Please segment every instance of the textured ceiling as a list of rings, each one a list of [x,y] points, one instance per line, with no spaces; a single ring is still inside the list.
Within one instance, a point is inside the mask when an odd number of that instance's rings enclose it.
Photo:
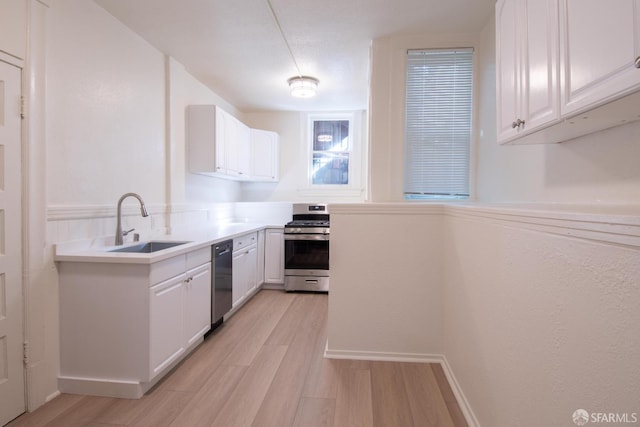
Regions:
[[[95,0],[98,4],[161,51],[170,55],[185,66],[189,72],[225,99],[243,111],[268,110],[311,111],[365,109],[367,105],[369,66],[369,49],[372,38],[401,34],[477,32],[481,30],[493,12],[495,0],[271,0],[273,6],[302,74],[314,76],[320,80],[318,95],[310,99],[294,99],[289,94],[286,79],[297,75],[297,70],[270,11],[267,0]]]

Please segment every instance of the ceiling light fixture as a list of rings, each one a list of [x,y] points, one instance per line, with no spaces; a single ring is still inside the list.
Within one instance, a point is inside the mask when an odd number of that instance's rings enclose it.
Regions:
[[[300,68],[293,54],[292,50],[273,7],[270,0],[267,0],[267,2],[273,17],[276,24],[292,59],[298,73],[298,75],[287,80],[290,88],[291,94],[293,97],[307,98],[315,96],[319,82],[317,78],[302,75]]]
[[[300,76],[298,77],[293,77],[287,80],[290,87],[291,95],[295,97],[304,98],[313,97],[316,93],[317,88],[319,81],[315,78],[307,76]]]

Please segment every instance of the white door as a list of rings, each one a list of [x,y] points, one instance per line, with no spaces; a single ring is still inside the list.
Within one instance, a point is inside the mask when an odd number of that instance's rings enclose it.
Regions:
[[[25,411],[25,390],[23,356],[23,308],[21,274],[22,267],[21,250],[21,122],[20,111],[21,89],[21,69],[0,61],[0,403],[0,426],[5,424]]]

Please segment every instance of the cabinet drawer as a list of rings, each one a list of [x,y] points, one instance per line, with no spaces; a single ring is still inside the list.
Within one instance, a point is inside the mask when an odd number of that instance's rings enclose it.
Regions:
[[[193,268],[211,261],[212,257],[212,251],[210,246],[209,246],[190,252],[186,254],[186,268],[191,269]]]
[[[233,242],[233,251],[236,251],[257,243],[257,232],[254,232],[235,238]]]
[[[185,272],[186,268],[186,255],[179,255],[174,257],[151,264],[150,275],[150,283],[153,285]]]

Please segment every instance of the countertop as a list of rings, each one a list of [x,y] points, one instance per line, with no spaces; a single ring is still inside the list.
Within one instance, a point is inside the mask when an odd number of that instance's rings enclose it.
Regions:
[[[150,264],[208,246],[249,233],[268,228],[282,228],[284,225],[279,225],[260,223],[230,223],[216,226],[206,227],[183,232],[146,239],[136,242],[128,242],[121,246],[105,245],[98,242],[81,241],[56,244],[54,248],[54,261],[59,262],[113,263],[126,264]],[[185,241],[189,243],[151,253],[110,252],[111,250],[139,244],[148,241]]]

